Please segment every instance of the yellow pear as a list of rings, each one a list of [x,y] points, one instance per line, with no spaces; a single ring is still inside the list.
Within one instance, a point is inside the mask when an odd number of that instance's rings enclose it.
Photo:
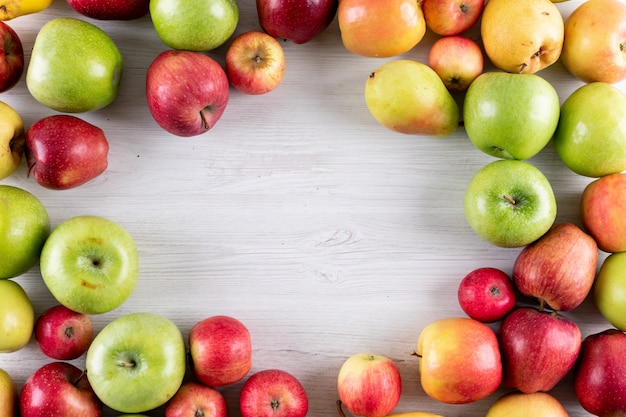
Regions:
[[[39,12],[49,7],[53,0],[0,0],[0,20],[7,21],[20,16],[31,14]]]
[[[512,392],[502,396],[495,401],[488,410],[486,417],[568,417],[568,413],[560,402],[550,394],[543,392],[528,393]]]
[[[489,59],[498,68],[509,73],[534,73],[551,65],[559,59],[562,50],[564,38],[564,20],[559,10],[551,0],[489,0],[484,8],[481,25],[481,33],[484,49]]]
[[[16,386],[10,376],[5,370],[0,368],[0,416],[12,417],[17,416],[18,394]]]
[[[0,101],[0,179],[4,179],[17,170],[21,163],[24,152],[24,127],[22,119],[16,110],[4,102]]]

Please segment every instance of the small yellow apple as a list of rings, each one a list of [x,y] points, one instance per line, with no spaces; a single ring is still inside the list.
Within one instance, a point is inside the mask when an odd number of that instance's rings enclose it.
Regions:
[[[0,0],[0,20],[5,21],[13,19],[22,16],[39,12],[49,7],[53,0]]]
[[[556,398],[549,394],[544,392],[527,393],[515,392],[511,392],[499,398],[492,404],[485,417],[534,417],[538,416],[545,417],[568,417],[568,413],[560,402]]]
[[[34,310],[30,300],[23,288],[16,282],[10,279],[0,280],[0,353],[7,353],[16,351],[24,347],[30,340],[33,333],[35,317]]]
[[[16,387],[8,372],[0,368],[0,416],[7,417],[13,417],[17,416],[18,394]]]
[[[7,104],[0,101],[0,180],[5,178],[12,174],[18,168],[21,163],[24,152],[24,127],[22,119],[16,110]]]

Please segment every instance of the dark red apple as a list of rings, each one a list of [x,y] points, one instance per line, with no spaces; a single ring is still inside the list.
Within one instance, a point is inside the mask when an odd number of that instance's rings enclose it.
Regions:
[[[257,11],[260,24],[263,30],[273,37],[286,39],[298,44],[303,44],[309,42],[328,27],[335,17],[338,6],[338,0],[256,0]]]
[[[84,120],[72,115],[53,115],[42,118],[29,127],[25,134],[25,153],[28,165],[28,175],[33,177],[39,184],[47,188],[59,190],[73,188],[83,184],[95,178],[104,172],[108,165],[108,157],[109,145],[106,137],[102,129]]]
[[[574,388],[576,397],[584,409],[594,415],[602,417],[614,417],[626,415],[626,334],[616,329],[609,329],[587,336],[583,341],[579,358],[574,371]]]
[[[306,417],[308,410],[308,397],[304,388],[297,378],[284,370],[276,369],[269,369],[255,372],[242,386],[240,394],[240,409],[242,417]]]
[[[6,23],[0,20],[0,92],[6,91],[15,86],[23,74],[24,64],[24,54],[22,42],[17,33]]]
[[[27,380],[20,391],[19,400],[21,417],[63,416],[82,417],[99,417],[102,412],[102,404],[95,394],[84,372],[69,362],[53,362],[44,365],[33,373]]]
[[[149,109],[155,121],[166,131],[177,136],[189,137],[204,133],[213,128],[224,112],[229,100],[229,82],[226,72],[218,62],[201,52],[172,50],[165,50],[158,55],[148,67],[146,82],[146,95]]]
[[[530,393],[551,390],[574,367],[581,348],[582,337],[580,329],[576,323],[568,318],[555,312],[542,311],[529,307],[521,307],[514,310],[503,320],[498,333],[498,338],[501,350],[503,369],[503,385],[508,388],[514,388],[524,393]]]
[[[598,247],[594,239],[572,223],[561,223],[553,226],[544,235],[534,242],[526,246],[519,254],[514,264],[512,275],[515,286],[523,295],[539,299],[541,303],[547,303],[550,308],[561,311],[569,311],[581,304],[590,292],[595,277],[598,258]]]
[[[93,328],[91,320],[88,315],[71,310],[63,305],[55,305],[42,313],[38,318],[35,324],[34,335],[37,343],[41,351],[46,355],[51,358],[59,360],[72,360],[77,358],[86,352],[90,345],[93,337]]]
[[[476,320],[486,323],[494,322],[500,320],[514,308],[516,301],[515,289],[513,283],[508,275],[503,271],[499,269],[490,267],[483,267],[470,271],[461,281],[458,288],[457,295],[459,304],[463,311],[470,317]]]
[[[192,381],[187,381],[182,385],[174,396],[169,400],[165,406],[165,417],[227,417],[227,404],[223,395],[215,389],[206,385]]]
[[[149,10],[149,0],[67,0],[68,5],[77,12],[90,18],[101,20],[133,20],[147,15]]]

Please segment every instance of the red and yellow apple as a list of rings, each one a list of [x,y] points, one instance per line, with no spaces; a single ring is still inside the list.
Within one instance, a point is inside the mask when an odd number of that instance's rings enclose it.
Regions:
[[[498,398],[489,408],[485,417],[525,417],[530,416],[553,417],[568,417],[569,415],[561,402],[556,398],[550,394],[543,392],[529,393],[529,394],[518,392],[510,392]]]
[[[422,0],[422,7],[427,26],[436,34],[443,36],[457,35],[468,30],[473,27],[480,17],[484,8],[485,0]]]
[[[465,91],[474,79],[483,72],[484,61],[482,51],[479,45],[474,41],[468,37],[456,35],[442,37],[435,41],[429,52],[428,59],[428,64],[439,76],[450,91]]]

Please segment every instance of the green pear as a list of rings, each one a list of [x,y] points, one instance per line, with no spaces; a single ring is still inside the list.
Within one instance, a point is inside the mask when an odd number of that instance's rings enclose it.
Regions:
[[[466,93],[463,109],[463,119],[466,132],[472,143],[479,149],[487,154],[498,158],[523,160],[531,158],[543,149],[550,141],[558,123],[560,110],[560,102],[557,92],[549,82],[534,74],[513,74],[502,72],[486,72],[477,77],[470,85]]]
[[[448,136],[457,129],[460,118],[459,106],[435,71],[425,64],[411,60],[401,59],[388,62],[382,65],[370,74],[365,86],[365,99],[368,109],[374,118],[382,125],[394,131],[406,134],[414,134],[441,137]]]
[[[76,113],[96,110],[111,104],[117,96],[123,68],[123,58],[113,40],[102,30],[93,24],[77,18],[61,17],[52,20],[43,25],[37,35],[33,47],[31,57],[26,76],[26,85],[33,97],[42,104],[54,110],[71,113]]]
[[[596,82],[583,85],[571,94],[564,102],[561,108],[561,117],[553,141],[556,151],[566,166],[579,175],[596,178],[626,170],[626,94],[611,84],[600,82]]]

